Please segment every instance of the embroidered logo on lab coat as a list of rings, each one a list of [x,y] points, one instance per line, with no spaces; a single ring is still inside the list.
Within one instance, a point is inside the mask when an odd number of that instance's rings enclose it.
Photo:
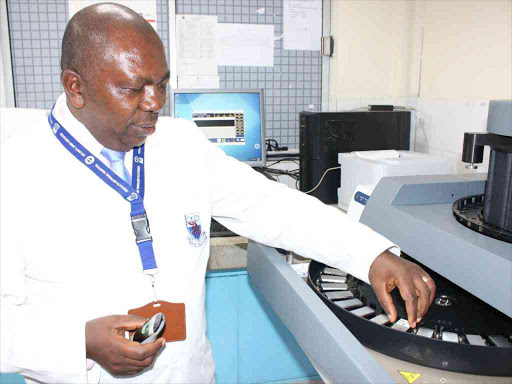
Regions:
[[[185,220],[186,226],[188,233],[188,238],[189,244],[193,246],[198,247],[204,244],[206,240],[206,233],[202,229],[199,213],[194,213],[190,214],[185,214]]]

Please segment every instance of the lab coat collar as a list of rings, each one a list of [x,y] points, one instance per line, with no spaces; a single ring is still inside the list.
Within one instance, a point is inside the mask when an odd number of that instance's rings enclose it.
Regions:
[[[86,127],[79,121],[76,118],[71,112],[66,101],[66,94],[62,93],[57,100],[53,112],[56,119],[74,138],[95,156],[104,159],[103,155],[100,154],[104,146],[98,142]]]

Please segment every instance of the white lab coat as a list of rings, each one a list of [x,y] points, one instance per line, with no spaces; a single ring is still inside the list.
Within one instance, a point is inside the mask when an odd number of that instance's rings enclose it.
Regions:
[[[156,133],[148,139],[146,146],[146,192],[144,201],[150,224],[159,271],[156,277],[156,287],[160,300],[186,303],[187,337],[185,341],[167,343],[152,367],[141,374],[128,378],[113,378],[97,364],[87,371],[84,328],[88,320],[112,314],[126,314],[129,309],[142,306],[153,300],[153,293],[142,268],[129,217],[129,204],[68,152],[58,141],[46,121],[39,121],[29,136],[21,135],[1,145],[1,335],[0,358],[1,372],[17,372],[41,382],[76,383],[118,382],[143,383],[183,382],[196,383],[214,381],[214,362],[206,332],[205,309],[205,275],[209,254],[209,229],[211,216],[241,235],[272,246],[284,248],[350,272],[358,278],[367,281],[369,268],[375,257],[394,245],[365,226],[351,221],[332,207],[326,206],[314,198],[267,179],[247,166],[227,156],[206,139],[193,123],[178,118],[157,124]],[[55,106],[55,116],[74,137],[99,158],[102,147],[71,114],[62,95]],[[187,229],[185,216],[195,213],[199,215],[203,238],[194,240]],[[132,155],[125,160],[130,171]]]

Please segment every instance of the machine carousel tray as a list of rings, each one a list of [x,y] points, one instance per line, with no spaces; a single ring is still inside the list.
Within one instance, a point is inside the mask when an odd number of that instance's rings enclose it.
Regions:
[[[404,302],[397,289],[393,290],[392,296],[398,312],[398,321],[391,325],[370,285],[340,271],[312,260],[309,267],[308,284],[322,300],[365,347],[395,358],[424,366],[469,374],[496,376],[512,376],[512,319],[505,315],[428,268],[422,266],[436,282],[436,297],[428,312],[415,329],[409,328]],[[346,275],[346,289],[341,290],[323,289],[329,276]],[[404,258],[415,261],[403,253]]]

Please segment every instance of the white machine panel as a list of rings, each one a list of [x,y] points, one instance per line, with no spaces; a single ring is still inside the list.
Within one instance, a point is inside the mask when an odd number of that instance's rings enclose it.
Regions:
[[[338,154],[338,161],[341,166],[341,174],[340,187],[338,191],[338,204],[341,209],[347,211],[355,190],[358,185],[376,185],[382,177],[397,176],[432,175],[436,175],[449,174],[453,173],[453,167],[450,159],[428,155],[416,152],[404,151],[387,150],[385,151],[364,151]]]

